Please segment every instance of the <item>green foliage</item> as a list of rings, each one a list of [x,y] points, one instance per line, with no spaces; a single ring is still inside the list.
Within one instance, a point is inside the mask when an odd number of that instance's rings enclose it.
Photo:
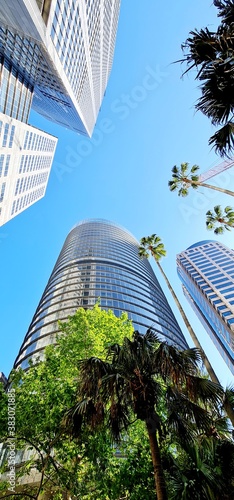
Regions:
[[[200,355],[195,349],[179,353],[171,346],[160,343],[155,335],[149,333],[143,338],[135,333],[135,343],[130,340],[133,330],[131,323],[125,314],[117,319],[112,312],[104,312],[96,305],[93,310],[78,310],[76,314],[60,326],[62,332],[57,341],[57,345],[46,348],[45,361],[29,369],[27,373],[20,370],[12,374],[12,386],[15,390],[16,410],[16,447],[20,450],[31,449],[31,454],[16,473],[18,477],[30,474],[33,465],[37,467],[41,481],[40,493],[50,493],[53,500],[61,500],[63,492],[72,498],[87,500],[128,500],[155,499],[154,473],[149,450],[149,439],[146,429],[144,419],[151,411],[155,401],[154,412],[150,418],[151,430],[156,431],[169,493],[175,489],[175,480],[181,484],[188,471],[190,462],[189,453],[185,445],[196,441],[199,427],[208,436],[211,422],[199,408],[205,399],[205,406],[212,405],[212,424],[216,418],[222,391],[217,393],[213,384],[196,377],[196,365]],[[118,370],[108,373],[103,388],[108,411],[112,407],[113,413],[106,426],[98,426],[98,432],[94,432],[95,425],[83,425],[82,430],[74,439],[69,438],[71,427],[60,425],[66,409],[73,406],[77,399],[77,392],[84,382],[83,370],[86,356],[91,357],[95,370],[105,370],[112,361],[117,363]],[[225,439],[226,423],[216,420],[217,432],[213,432],[207,439],[215,439],[217,433],[224,447],[213,463],[210,457],[205,463],[208,468],[215,464],[219,480],[223,474],[225,484],[232,490],[232,484],[228,475],[228,463],[233,467],[233,449]],[[119,397],[123,397],[125,403],[131,403],[130,412],[121,415],[128,425],[121,427],[121,438],[118,445],[113,440],[111,430],[119,410],[114,401],[108,406],[108,391],[114,386],[119,389]],[[7,395],[1,390],[0,403],[1,441],[7,440]],[[38,483],[34,485],[24,485],[21,496],[12,495],[9,500],[38,498],[39,487]],[[3,476],[0,486],[0,498],[5,496],[6,483]],[[89,387],[90,381],[95,374],[89,371],[84,383]],[[226,397],[231,403],[234,396],[231,387]],[[134,399],[129,398],[129,387],[134,390]],[[95,387],[96,395],[101,386],[96,382]],[[135,412],[141,420],[134,421]],[[124,376],[123,362],[128,371]],[[124,346],[119,351],[118,346]]]
[[[57,346],[50,346],[45,349],[45,361],[33,366],[26,372],[19,370],[11,373],[11,387],[15,389],[15,396],[16,404],[15,413],[16,429],[15,440],[17,449],[24,451],[26,446],[32,450],[30,458],[21,465],[18,475],[23,476],[29,472],[33,463],[37,462],[37,469],[41,471],[43,477],[42,488],[48,477],[60,490],[67,490],[77,494],[79,490],[79,478],[83,465],[82,459],[87,451],[81,443],[76,443],[68,438],[65,429],[61,429],[61,421],[66,408],[72,405],[75,398],[79,376],[79,361],[88,355],[96,355],[105,357],[108,342],[117,342],[132,334],[133,328],[125,313],[119,319],[110,311],[102,311],[97,304],[92,310],[79,309],[66,323],[60,323],[61,334],[57,337]],[[7,441],[7,395],[1,390],[0,397],[0,418],[1,426],[0,435],[1,441]]]
[[[234,446],[231,441],[202,437],[195,443],[187,445],[184,449],[180,449],[177,456],[171,456],[170,478],[168,478],[169,490],[169,499],[174,500],[181,498],[188,500],[217,500],[221,498],[230,500],[233,498],[234,490],[233,472]]]
[[[155,258],[156,262],[157,262],[164,256],[166,256],[166,251],[161,239],[158,235],[154,234],[150,235],[152,236],[141,238],[139,247],[138,252],[140,258],[149,258],[150,254]]]
[[[197,165],[193,165],[190,169],[189,163],[185,162],[180,165],[180,169],[175,165],[172,169],[172,180],[168,180],[168,184],[170,191],[178,191],[178,195],[183,197],[187,196],[189,192],[189,188],[197,189],[203,183],[199,183],[199,177],[197,174],[199,168]]]
[[[206,216],[207,216],[206,221],[206,226],[208,230],[214,230],[215,235],[216,234],[223,234],[226,230],[230,231],[234,226],[234,210],[231,206],[226,206],[223,211],[220,205],[218,205],[214,207],[214,211],[212,212],[211,210],[207,211]]]
[[[187,69],[185,73],[195,68],[196,72],[196,79],[201,83],[199,87],[201,95],[195,107],[209,118],[214,126],[221,126],[216,133],[211,136],[209,142],[221,156],[228,156],[234,151],[234,124],[233,120],[234,102],[234,24],[233,14],[234,10],[234,4],[233,0],[214,0],[214,4],[218,9],[218,15],[222,20],[216,31],[212,31],[208,28],[191,31],[186,41],[182,46],[182,50],[186,53],[181,61],[187,63]]]
[[[83,429],[89,429],[91,433],[101,429],[109,429],[113,437],[114,442],[122,442],[134,418],[145,423],[148,435],[154,467],[156,490],[160,498],[166,498],[160,453],[159,441],[166,437],[181,446],[188,445],[195,442],[199,433],[209,435],[214,433],[213,428],[214,422],[219,416],[220,408],[224,393],[220,385],[198,376],[198,364],[200,360],[200,353],[195,349],[180,351],[176,348],[160,341],[152,330],[148,330],[144,336],[135,331],[132,340],[126,337],[121,345],[116,343],[109,348],[109,354],[107,360],[91,357],[81,362],[80,381],[77,394],[77,402],[68,411],[64,421],[72,435],[76,437],[82,434]]]

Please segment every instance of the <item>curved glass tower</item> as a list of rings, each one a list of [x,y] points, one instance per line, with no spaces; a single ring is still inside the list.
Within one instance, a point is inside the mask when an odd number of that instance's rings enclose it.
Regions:
[[[55,343],[56,335],[59,331],[58,320],[67,320],[68,316],[74,314],[79,307],[90,308],[99,300],[102,309],[112,309],[118,317],[123,311],[128,313],[129,318],[133,320],[134,328],[144,333],[148,327],[153,326],[163,339],[176,345],[180,348],[187,348],[187,344],[171,309],[147,259],[141,260],[138,256],[138,242],[131,234],[117,224],[99,219],[92,219],[78,223],[71,231],[64,244],[27,333],[15,363],[14,368],[20,365],[23,369],[27,369],[29,359],[34,355],[41,356],[46,345]]]

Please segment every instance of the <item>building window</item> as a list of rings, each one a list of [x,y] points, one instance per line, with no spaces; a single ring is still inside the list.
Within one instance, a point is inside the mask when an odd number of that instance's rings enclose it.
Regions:
[[[8,173],[10,159],[10,155],[7,155],[6,160],[4,172],[4,177],[6,177]]]
[[[0,194],[0,204],[3,200],[5,191],[6,183],[4,182],[1,187]]]
[[[6,147],[7,143],[8,134],[9,130],[9,124],[5,124],[4,134],[3,136],[2,147]]]
[[[15,126],[13,125],[11,129],[10,137],[9,142],[9,148],[12,148],[14,137],[15,130]]]

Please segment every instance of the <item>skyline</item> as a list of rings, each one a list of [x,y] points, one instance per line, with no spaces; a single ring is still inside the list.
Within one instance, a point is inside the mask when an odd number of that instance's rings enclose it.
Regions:
[[[203,330],[183,295],[176,271],[176,255],[194,243],[206,239],[219,241],[233,249],[233,236],[231,232],[217,238],[205,229],[205,212],[216,204],[227,205],[233,204],[230,197],[204,189],[193,192],[185,200],[170,192],[167,186],[173,165],[187,161],[201,166],[201,173],[222,160],[207,146],[212,129],[208,119],[194,110],[194,104],[199,95],[197,84],[191,76],[181,79],[182,70],[180,64],[171,64],[182,57],[180,46],[192,29],[217,23],[216,9],[207,1],[191,1],[189,7],[184,0],[179,5],[172,5],[168,14],[166,7],[150,4],[148,10],[132,1],[122,2],[116,48],[112,71],[106,93],[92,139],[85,139],[45,120],[32,112],[28,122],[58,137],[58,144],[45,198],[4,226],[0,230],[0,250],[3,269],[2,274],[1,328],[3,337],[0,370],[8,375],[20,346],[26,333],[66,235],[78,221],[91,217],[108,219],[122,225],[138,239],[156,232],[162,238],[168,253],[162,265],[173,285],[189,318],[198,335],[204,336]],[[230,382],[232,376],[225,369],[206,338],[211,355],[202,344],[211,362],[219,364],[218,376],[223,378],[223,383]],[[209,182],[234,190],[234,173],[232,168]],[[157,271],[156,275],[180,324],[188,342],[192,345],[179,318],[175,307]]]

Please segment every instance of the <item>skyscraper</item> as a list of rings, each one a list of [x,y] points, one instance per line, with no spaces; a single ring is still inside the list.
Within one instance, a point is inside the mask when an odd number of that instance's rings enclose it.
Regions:
[[[57,142],[56,138],[38,129],[16,119],[0,113],[0,226],[1,226],[44,196],[48,181]]]
[[[14,365],[15,369],[19,364],[25,370],[28,366],[29,357],[42,355],[44,347],[56,341],[56,335],[59,331],[58,320],[64,321],[80,307],[91,308],[100,298],[100,306],[104,309],[112,309],[118,317],[122,312],[127,312],[136,329],[144,333],[148,327],[153,326],[163,339],[176,345],[180,348],[186,348],[187,344],[163,292],[147,259],[141,260],[138,256],[138,242],[131,234],[118,225],[104,220],[92,219],[77,224],[68,235],[48,282]]]
[[[106,88],[112,65],[120,6],[120,0],[2,0],[0,4],[0,50],[1,62],[8,66],[11,73],[15,74],[17,85],[23,82],[24,88],[30,89],[31,99],[28,103],[35,110],[54,122],[61,124],[82,134],[91,136],[98,114]]]
[[[182,282],[185,295],[191,305],[226,363],[234,375],[234,250],[229,249],[224,245],[216,241],[202,241],[194,244],[177,256],[177,266],[178,274]]]
[[[1,83],[0,106],[0,226],[11,219],[44,196],[57,143],[57,138],[27,124],[33,95],[33,87],[27,75],[22,72],[13,64],[13,60],[8,60],[4,53],[3,47],[0,45],[0,73]],[[18,52],[14,56],[20,60],[22,53]],[[0,39],[1,35],[1,21],[0,23]]]

